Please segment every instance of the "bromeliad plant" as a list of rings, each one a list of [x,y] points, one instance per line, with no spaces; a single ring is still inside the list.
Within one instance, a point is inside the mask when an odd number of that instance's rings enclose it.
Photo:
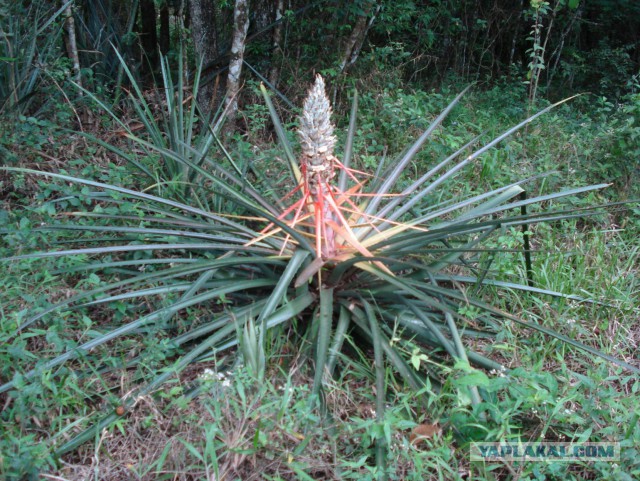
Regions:
[[[50,74],[45,66],[55,64],[63,30],[58,21],[72,1],[66,1],[56,10],[43,3],[33,3],[28,6],[14,2],[0,4],[0,114],[13,113],[20,115],[27,115],[39,89]]]
[[[95,245],[15,256],[4,261],[84,254],[92,259],[84,265],[71,267],[63,273],[93,272],[102,275],[103,284],[58,303],[24,321],[13,337],[27,336],[29,328],[62,310],[87,309],[124,301],[150,309],[113,327],[93,326],[74,348],[55,358],[41,361],[30,371],[19,375],[22,382],[43,370],[56,370],[66,362],[85,362],[92,351],[106,345],[117,350],[117,341],[160,331],[170,338],[173,351],[170,363],[153,376],[141,380],[139,389],[120,401],[125,409],[108,414],[92,427],[58,447],[58,453],[68,452],[120,417],[141,396],[149,394],[189,365],[241,344],[247,361],[259,379],[263,372],[266,331],[293,321],[314,348],[315,364],[314,394],[320,391],[324,378],[333,372],[347,332],[354,329],[374,347],[378,400],[377,417],[384,413],[384,359],[411,387],[422,388],[427,378],[438,384],[438,372],[414,369],[405,354],[419,348],[426,354],[437,352],[467,366],[501,370],[500,364],[469,348],[466,339],[492,338],[508,319],[635,371],[634,367],[536,323],[521,320],[466,292],[466,287],[485,285],[555,296],[561,294],[529,286],[492,279],[479,260],[483,242],[502,227],[560,220],[594,212],[556,211],[522,216],[519,207],[600,189],[601,184],[523,200],[519,198],[528,179],[468,198],[426,203],[440,186],[499,142],[550,109],[534,115],[465,157],[476,138],[400,191],[394,190],[408,164],[462,97],[461,93],[401,157],[372,175],[351,169],[356,122],[357,100],[355,96],[342,160],[336,158],[334,130],[322,79],[318,76],[300,116],[301,155],[297,159],[266,91],[262,89],[285,153],[295,187],[286,195],[274,196],[224,168],[210,153],[201,160],[129,133],[129,138],[182,165],[208,189],[207,195],[224,201],[194,200],[193,204],[63,174],[12,169],[84,185],[85,195],[102,209],[72,215],[94,223],[61,223],[39,227],[43,230],[95,232]],[[144,352],[123,362],[122,368],[134,367],[144,360]],[[15,389],[17,378],[0,386],[0,393]],[[135,206],[135,214],[117,212],[125,206]],[[470,389],[475,403],[481,399],[478,389]],[[205,208],[211,205],[221,206],[220,211]],[[380,443],[379,460],[385,457]]]

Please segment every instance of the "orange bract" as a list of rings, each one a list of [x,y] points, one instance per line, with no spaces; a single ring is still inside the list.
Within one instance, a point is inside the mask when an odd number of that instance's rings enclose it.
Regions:
[[[378,195],[361,193],[365,181],[358,178],[369,174],[345,167],[333,154],[336,141],[333,124],[331,122],[331,105],[326,95],[323,78],[319,74],[305,101],[298,131],[302,151],[299,158],[300,170],[300,184],[283,197],[283,201],[290,199],[300,192],[301,198],[286,208],[278,218],[292,228],[302,227],[306,234],[312,238],[317,258],[327,260],[352,252],[368,257],[374,256],[358,239],[352,228],[365,226],[376,228],[374,222],[379,223],[385,220],[364,213],[353,200],[358,197],[369,197]],[[337,170],[343,171],[356,185],[342,191],[333,182]],[[260,239],[279,234],[282,229],[271,224],[261,231]],[[292,240],[288,234],[281,250],[281,255]],[[380,265],[383,270],[388,271],[386,267]]]

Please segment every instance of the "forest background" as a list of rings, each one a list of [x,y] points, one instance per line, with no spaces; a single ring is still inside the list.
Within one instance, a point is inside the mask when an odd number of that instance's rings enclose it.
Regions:
[[[638,382],[640,331],[638,293],[640,134],[640,3],[633,0],[442,0],[427,2],[404,0],[70,0],[0,1],[0,258],[0,417],[0,479],[636,479],[640,476]],[[286,202],[303,192],[297,167],[301,107],[318,73],[324,78],[336,136],[337,187],[327,185],[330,234],[311,221],[321,208]],[[469,462],[469,441],[542,440],[620,442],[622,456],[615,463],[590,460],[573,463]],[[331,234],[343,239],[342,256],[326,256]],[[441,178],[431,169],[455,155],[460,157]]]

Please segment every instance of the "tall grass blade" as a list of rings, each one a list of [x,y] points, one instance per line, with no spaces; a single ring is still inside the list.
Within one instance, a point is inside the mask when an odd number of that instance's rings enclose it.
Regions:
[[[378,436],[376,440],[376,465],[378,472],[378,480],[384,480],[388,479],[388,440],[386,439],[385,418],[386,391],[385,370],[383,359],[383,349],[379,331],[378,322],[376,318],[375,313],[370,303],[363,299],[362,300],[369,323],[370,330],[372,337],[374,352],[375,371],[376,383],[376,420],[378,424]]]

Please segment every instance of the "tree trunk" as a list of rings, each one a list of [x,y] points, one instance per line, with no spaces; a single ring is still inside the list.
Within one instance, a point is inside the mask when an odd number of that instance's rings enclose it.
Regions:
[[[140,3],[141,24],[140,39],[145,58],[143,58],[143,72],[152,73],[158,68],[158,39],[156,29],[156,12],[154,0],[141,0]]]
[[[231,53],[227,83],[226,112],[228,124],[227,129],[233,129],[234,121],[237,113],[238,107],[237,97],[240,90],[240,84],[246,37],[249,25],[248,8],[248,4],[247,0],[236,0],[234,11],[234,24],[232,40]]]
[[[78,52],[74,18],[73,17],[72,6],[70,3],[65,10],[65,21],[64,26],[66,33],[66,45],[67,53],[72,62],[73,76],[74,80],[78,85],[82,86],[81,77],[80,64]]]
[[[380,6],[376,4],[376,0],[363,0],[362,6],[363,10],[358,16],[349,38],[347,41],[339,68],[340,72],[344,72],[349,67],[355,63],[359,55],[367,33],[375,18]],[[374,9],[374,5],[376,8],[369,20],[369,17]]]
[[[212,0],[190,0],[189,5],[190,26],[195,46],[196,52],[205,64],[212,61],[216,58],[218,50],[217,32],[216,31],[215,7]]]
[[[80,63],[77,44],[77,40],[74,20],[72,8],[72,4],[69,4],[66,8],[64,13],[65,17],[64,28],[66,33],[65,40],[66,48],[68,57],[71,59],[72,63],[73,80],[82,88],[82,81]],[[83,106],[82,105],[76,113],[79,128],[83,131],[83,125],[91,121],[92,120],[90,110]],[[78,94],[81,98],[83,95],[81,89]]]
[[[284,0],[277,0],[277,3],[275,13],[275,21],[277,22],[274,28],[272,40],[272,44],[271,67],[269,73],[268,80],[275,89],[279,80],[280,70],[280,64],[282,60],[282,50],[281,46],[282,40],[282,34],[283,28],[282,19],[284,8]]]
[[[190,28],[196,51],[200,61],[206,66],[215,60],[218,54],[218,39],[215,2],[212,0],[189,0],[189,16]],[[204,82],[203,78],[198,96],[199,103],[204,112],[208,114],[213,110],[216,103],[216,82]]]
[[[249,8],[251,12],[251,24],[252,32],[259,33],[265,30],[273,23],[274,11],[274,6],[280,0],[251,0],[249,4]]]

